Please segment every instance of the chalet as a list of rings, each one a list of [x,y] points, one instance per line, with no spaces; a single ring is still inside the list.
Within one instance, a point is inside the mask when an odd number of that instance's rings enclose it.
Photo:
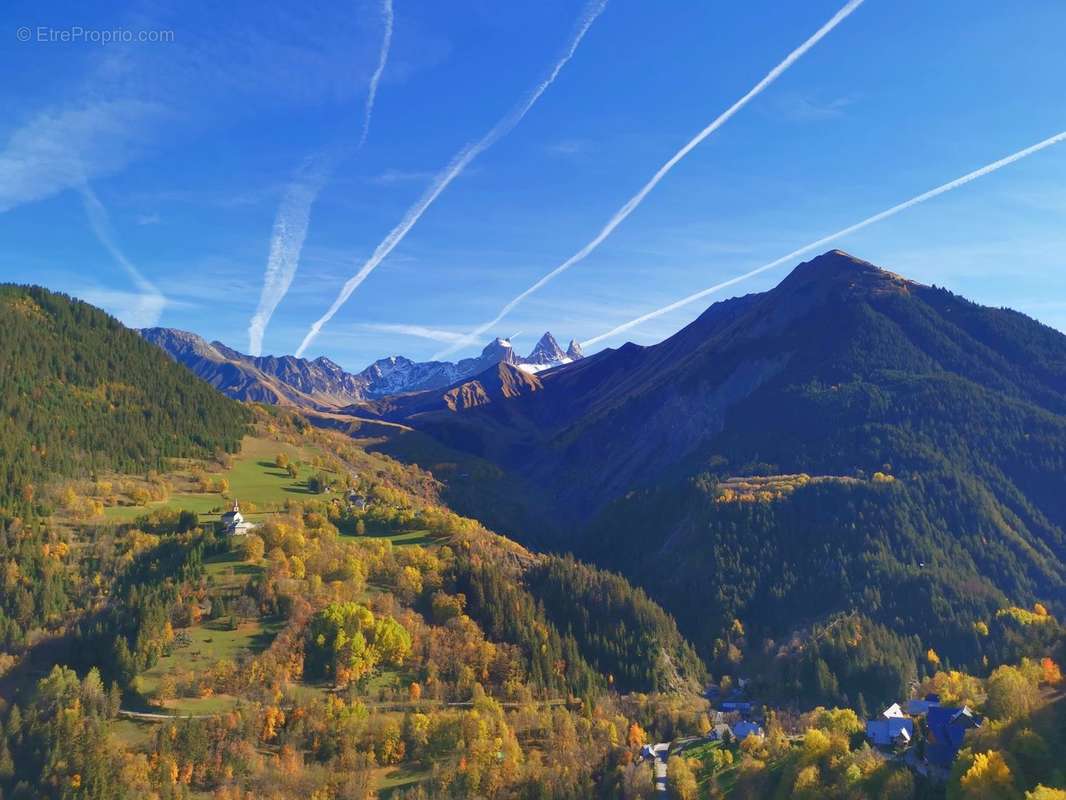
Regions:
[[[240,535],[245,534],[257,526],[253,523],[249,522],[245,520],[240,512],[238,502],[235,498],[232,510],[223,514],[220,521],[224,533],[231,535]]]
[[[750,734],[760,738],[764,735],[761,726],[754,722],[748,721],[742,721],[735,724],[732,729],[732,733],[737,741],[744,741]]]
[[[929,708],[927,715],[928,735],[926,758],[932,764],[945,768],[950,768],[962,746],[967,731],[979,727],[983,722],[983,718],[974,712],[966,705],[961,708],[936,705]]]
[[[898,703],[894,703],[888,707],[881,713],[881,717],[886,719],[893,718],[902,718],[906,716]]]
[[[368,504],[367,498],[353,490],[349,492],[347,497],[348,501],[359,510],[362,511],[366,509]]]
[[[873,745],[881,747],[902,746],[909,744],[914,735],[914,721],[908,718],[898,703],[894,703],[882,711],[879,718],[867,721],[866,726],[866,737]]]
[[[890,717],[866,721],[866,737],[873,745],[881,747],[889,747],[899,745],[904,746],[910,742],[914,734],[914,721],[905,717]]]
[[[939,706],[940,702],[939,695],[935,694],[927,694],[923,699],[912,699],[908,701],[907,708],[907,713],[912,716],[920,716],[926,714],[930,708]]]

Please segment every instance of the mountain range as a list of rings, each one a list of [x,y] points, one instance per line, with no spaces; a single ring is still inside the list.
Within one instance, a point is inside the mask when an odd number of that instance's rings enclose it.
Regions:
[[[929,637],[957,663],[970,663],[984,652],[973,626],[1010,602],[1066,607],[1066,505],[1060,483],[1066,464],[1066,336],[1017,312],[979,306],[941,288],[925,286],[836,250],[797,266],[774,290],[718,302],[678,333],[650,348],[628,343],[521,382],[508,365],[443,390],[424,391],[377,404],[381,416],[414,427],[386,445],[395,455],[420,462],[448,482],[456,507],[541,548],[568,551],[629,576],[674,613],[686,634],[711,654],[715,633],[740,618],[751,633],[773,639],[842,611],[861,613],[899,635]]]
[[[350,373],[328,358],[305,359],[293,356],[252,356],[244,354],[218,341],[210,342],[193,333],[176,329],[156,327],[139,330],[142,336],[226,395],[240,400],[285,405],[317,410],[332,410],[362,405],[367,401],[413,392],[445,388],[504,363],[530,375],[581,359],[583,355],[577,342],[572,341],[565,352],[549,331],[544,334],[527,357],[517,355],[508,340],[499,338],[488,344],[479,356],[454,363],[442,361],[416,362],[402,356],[395,356],[379,359],[358,373]]]
[[[896,652],[911,652],[918,637],[960,665],[991,655],[976,626],[1013,602],[1066,610],[1066,505],[1060,483],[1066,464],[1066,336],[1012,310],[982,307],[941,288],[926,286],[836,250],[799,265],[773,290],[717,302],[686,327],[656,346],[630,344],[566,362],[548,335],[528,359],[517,359],[504,339],[489,344],[480,358],[447,365],[386,359],[352,376],[326,360],[256,359],[170,331],[143,334],[232,396],[296,404],[395,423],[379,447],[434,472],[454,508],[541,549],[569,552],[623,574],[664,605],[705,657],[724,670],[719,633],[739,619],[750,635],[773,641],[843,613],[860,614]]]

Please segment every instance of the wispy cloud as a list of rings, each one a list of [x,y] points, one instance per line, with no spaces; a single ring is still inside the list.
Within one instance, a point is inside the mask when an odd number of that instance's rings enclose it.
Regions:
[[[759,95],[808,51],[860,6],[864,0],[849,0],[834,16],[775,67],[750,90],[703,129],[669,159],[637,193],[622,206],[593,239],[572,256],[542,277],[506,304],[492,320],[472,330],[464,343],[453,345],[435,356],[443,357],[474,341],[496,325],[526,298],[540,289],[556,277],[582,261],[598,248],[613,232],[625,220],[638,208],[646,197],[674,167],[702,142],[726,123],[752,100]]]
[[[56,50],[56,65],[76,64],[76,77],[47,93],[57,99],[37,109],[10,108],[4,123],[6,141],[0,138],[0,213],[75,188],[82,178],[92,181],[118,173],[125,167],[223,119],[230,121],[262,113],[346,99],[362,92],[363,84],[350,80],[353,74],[378,74],[363,48],[352,45],[367,35],[365,15],[352,13],[348,6],[323,4],[295,9],[286,4],[265,0],[260,14],[249,16],[240,4],[222,4],[213,10],[211,26],[205,26],[197,15],[169,15],[161,9],[119,11],[111,21],[119,28],[152,29],[164,24],[175,31],[174,41],[156,46],[113,44],[76,58],[68,47]],[[408,72],[441,57],[424,35],[409,36]]]
[[[389,168],[377,175],[366,178],[367,182],[375,185],[386,186],[416,182],[426,182],[435,177],[435,173],[428,171],[422,171],[414,170],[408,171]]]
[[[551,155],[559,157],[573,157],[587,153],[594,148],[590,141],[581,139],[565,139],[547,145],[545,149]]]
[[[137,225],[142,226],[154,225],[160,222],[160,216],[156,213],[151,213],[149,214],[137,214],[136,221]]]
[[[303,175],[287,188],[275,218],[264,281],[258,306],[249,323],[249,353],[255,356],[261,355],[265,331],[277,307],[285,296],[298,270],[300,257],[309,226],[312,207],[343,155],[343,148],[320,156],[306,168]],[[365,103],[362,131],[353,151],[361,150],[367,139],[378,87],[387,62],[393,31],[394,18],[392,0],[383,0],[382,6],[383,36],[377,66],[370,79]]]
[[[444,343],[457,341],[463,337],[462,332],[433,328],[417,325],[382,323],[359,323],[361,329],[429,340]]]
[[[147,279],[136,265],[129,259],[118,245],[106,210],[87,182],[82,181],[78,186],[90,225],[99,241],[115,260],[127,273],[137,288],[138,293],[112,293],[112,301],[120,300],[120,307],[111,306],[118,317],[129,327],[150,327],[157,323],[168,301],[154,284]]]
[[[823,100],[813,96],[797,93],[786,93],[777,98],[774,105],[778,113],[790,120],[798,122],[808,122],[839,118],[845,114],[847,109],[857,101],[853,96],[843,96],[827,100]]]
[[[606,7],[608,0],[592,0],[586,7],[568,47],[557,61],[545,79],[514,109],[494,126],[483,138],[461,150],[438,176],[418,201],[411,207],[397,226],[392,229],[357,273],[348,280],[331,306],[310,328],[296,352],[299,357],[315,339],[324,325],[334,316],[358,287],[404,238],[425,212],[454,179],[459,176],[474,159],[517,126],[573,56],[589,28]]]
[[[768,263],[633,319],[582,343],[583,347],[591,346],[637,326],[779,266],[792,263],[798,258],[812,251],[817,250],[839,239],[969,183],[1052,146],[1066,140],[1066,130],[1039,142],[905,201],[845,228],[818,239]]]
[[[14,131],[0,152],[0,214],[19,205],[44,199],[77,185],[86,178],[90,179],[118,171],[145,149],[151,132],[167,115],[163,107],[155,103],[129,99],[96,101],[65,109],[49,109],[38,113]]]

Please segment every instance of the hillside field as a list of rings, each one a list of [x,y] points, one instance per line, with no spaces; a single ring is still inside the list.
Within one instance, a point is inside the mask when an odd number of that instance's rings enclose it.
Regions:
[[[166,474],[175,488],[167,500],[135,504],[127,497],[122,499],[129,504],[109,506],[104,509],[104,519],[110,522],[132,521],[146,512],[159,509],[190,510],[198,513],[202,522],[215,522],[235,499],[242,504],[242,512],[246,518],[256,521],[284,505],[286,501],[303,499],[312,494],[307,487],[307,479],[317,471],[311,462],[322,454],[316,447],[294,445],[260,436],[247,436],[243,438],[240,452],[233,457],[231,465],[206,474],[213,480],[223,479],[229,483],[226,493],[197,491],[197,478],[189,467]],[[295,480],[275,465],[275,457],[283,451],[293,463],[298,463],[298,473]],[[244,511],[245,507],[263,509],[258,511]]]

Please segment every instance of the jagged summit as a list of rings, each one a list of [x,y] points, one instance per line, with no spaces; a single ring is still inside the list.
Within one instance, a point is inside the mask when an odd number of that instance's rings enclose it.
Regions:
[[[580,343],[576,340],[572,339],[569,344],[566,354],[571,360],[578,360],[584,357],[584,355]]]
[[[338,364],[325,356],[320,356],[313,360],[314,362],[331,371],[343,371],[343,368]]]
[[[540,364],[542,365],[562,363],[567,355],[561,348],[556,340],[550,332],[545,332],[524,362],[531,364]]]
[[[515,363],[524,371],[531,374],[573,362],[583,357],[578,346],[575,350],[575,344],[572,340],[570,351],[564,352],[551,332],[545,332],[531,351],[528,357],[516,359]]]
[[[511,342],[507,339],[498,337],[483,348],[480,359],[484,360],[503,361],[510,363],[515,363],[515,356]]]

